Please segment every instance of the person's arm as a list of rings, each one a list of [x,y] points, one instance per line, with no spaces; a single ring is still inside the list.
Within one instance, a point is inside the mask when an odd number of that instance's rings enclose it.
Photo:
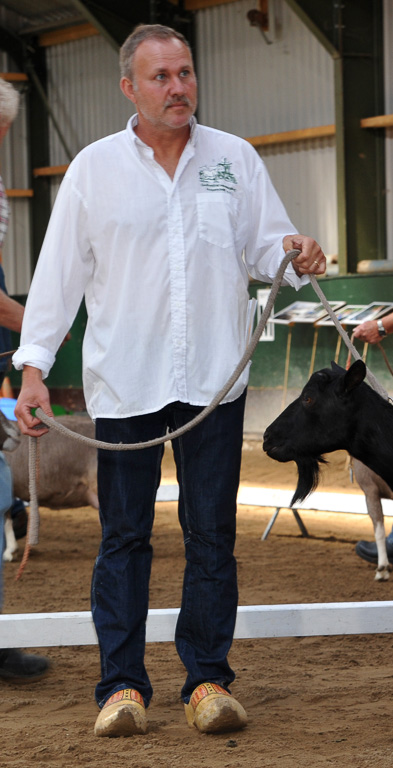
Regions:
[[[8,296],[5,292],[0,289],[0,325],[12,331],[20,332],[24,313],[24,307],[16,301]]]
[[[384,337],[386,335],[393,333],[393,312],[379,320],[365,321],[356,327],[353,332],[353,336],[359,340],[373,344],[380,342]]]
[[[15,411],[22,433],[32,435],[40,435],[47,431],[38,418],[31,415],[31,409],[40,406],[45,413],[52,416],[48,390],[43,381],[49,373],[54,363],[57,351],[66,337],[78,310],[88,281],[94,266],[90,251],[87,222],[87,211],[83,199],[74,186],[71,177],[66,175],[57,196],[27,299],[22,328],[20,347],[13,356],[13,365],[18,371],[23,369],[22,386]],[[33,428],[40,424],[38,431]]]

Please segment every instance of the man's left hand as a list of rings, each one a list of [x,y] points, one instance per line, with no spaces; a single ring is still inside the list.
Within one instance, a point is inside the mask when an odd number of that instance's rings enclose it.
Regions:
[[[283,245],[285,252],[292,250],[300,250],[300,254],[292,260],[292,264],[296,273],[300,277],[306,274],[323,275],[326,270],[326,258],[320,246],[313,238],[299,234],[300,235],[288,235],[283,238]]]

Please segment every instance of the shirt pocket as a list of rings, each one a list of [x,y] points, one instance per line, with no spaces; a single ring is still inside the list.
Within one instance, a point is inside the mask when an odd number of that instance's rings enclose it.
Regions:
[[[238,200],[227,193],[219,192],[208,192],[204,193],[197,193],[196,197],[197,207],[198,229],[199,237],[203,240],[213,245],[223,248],[229,248],[234,246],[237,221],[238,205]]]

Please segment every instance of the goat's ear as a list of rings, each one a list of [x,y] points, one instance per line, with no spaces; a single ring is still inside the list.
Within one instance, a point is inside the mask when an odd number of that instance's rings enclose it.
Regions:
[[[366,375],[366,365],[361,359],[357,359],[352,365],[346,373],[343,379],[343,388],[345,392],[350,392],[361,383],[364,379]]]

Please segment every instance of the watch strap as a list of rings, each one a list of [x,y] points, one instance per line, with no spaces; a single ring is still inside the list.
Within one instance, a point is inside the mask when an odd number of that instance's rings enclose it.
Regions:
[[[378,319],[377,322],[378,331],[380,336],[382,337],[387,335],[387,332],[385,328],[381,319]]]

